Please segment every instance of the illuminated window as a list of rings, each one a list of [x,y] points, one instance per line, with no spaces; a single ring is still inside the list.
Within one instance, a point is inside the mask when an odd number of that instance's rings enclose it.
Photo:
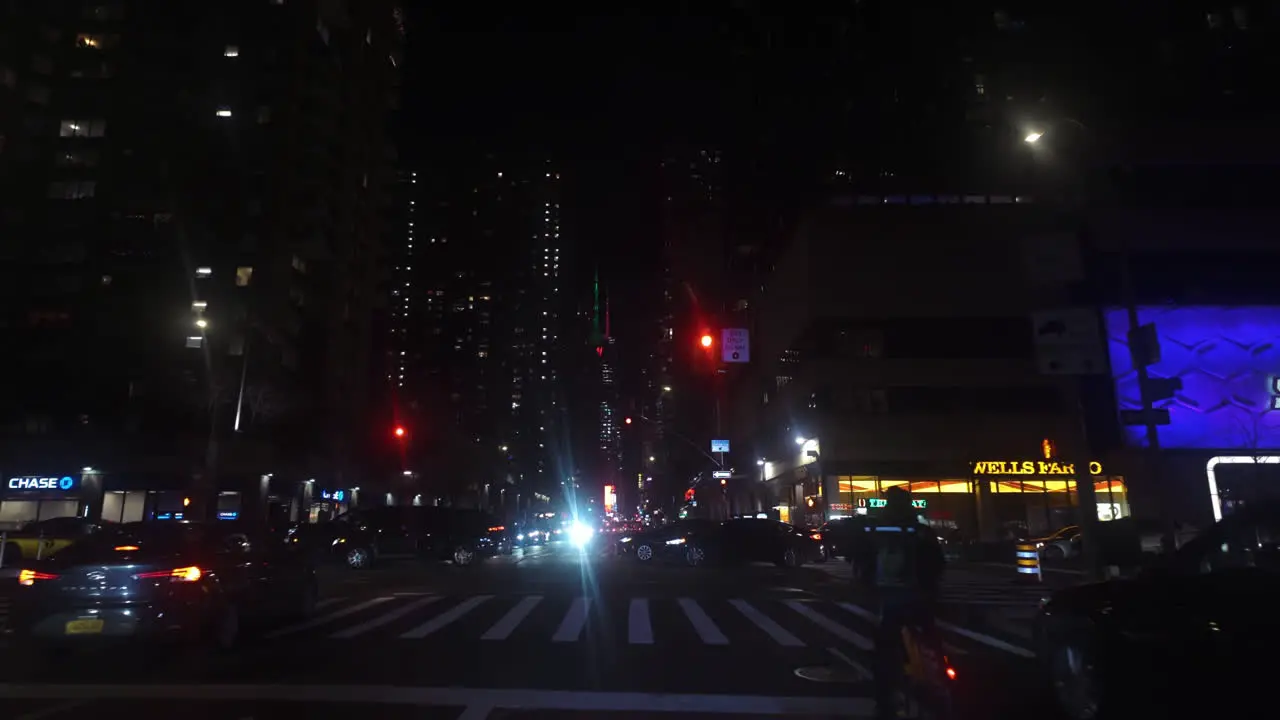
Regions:
[[[196,268],[195,273],[196,277],[202,279],[211,277],[212,273],[212,268],[203,266]]]
[[[221,107],[216,110],[216,117],[227,118],[232,117],[232,109],[225,107]]]
[[[253,268],[248,266],[241,266],[236,269],[236,285],[240,287],[245,287],[249,285],[253,274]]]
[[[88,49],[103,49],[106,43],[106,37],[94,34],[79,34],[76,38],[76,47]]]
[[[235,58],[239,56],[239,50],[238,46],[234,45],[227,45],[224,49],[224,57]]]
[[[203,345],[203,336],[187,336],[185,344],[186,348],[197,349],[201,348]]]

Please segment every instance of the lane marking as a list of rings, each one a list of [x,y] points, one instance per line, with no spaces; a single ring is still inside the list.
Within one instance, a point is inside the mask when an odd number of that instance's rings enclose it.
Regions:
[[[742,599],[732,599],[728,602],[750,621],[771,637],[778,644],[789,647],[803,647],[805,643],[785,629],[775,621]]]
[[[285,635],[313,628],[356,613],[394,599],[391,595],[371,599],[329,614],[320,616],[307,621],[280,629],[265,635],[265,639],[273,639]]]
[[[452,623],[492,597],[488,595],[479,595],[468,599],[421,625],[400,635],[400,639],[420,639],[435,632]]]
[[[1035,658],[1036,654],[1030,650],[1007,642],[998,638],[941,621],[937,621],[939,627],[970,639],[1025,658]]]
[[[544,598],[539,595],[532,595],[524,598],[487,631],[481,636],[481,640],[506,640],[521,623]]]
[[[365,622],[344,629],[329,636],[333,639],[345,639],[353,637],[362,633],[391,623],[423,607],[439,600],[438,596],[427,596],[373,618]]]
[[[633,644],[653,644],[654,640],[649,611],[649,600],[644,598],[633,598],[630,604],[628,618],[628,643]]]
[[[0,684],[0,699],[47,700],[165,700],[353,704],[404,705],[537,709],[562,712],[697,712],[733,715],[791,715],[831,717],[866,717],[874,714],[875,702],[869,697],[836,697],[629,693],[478,688],[443,688],[361,685],[174,685]]]
[[[710,645],[726,645],[730,643],[728,639],[697,602],[689,598],[679,598],[677,602],[703,642]]]
[[[935,620],[936,624],[939,628],[1022,657],[1032,658],[1036,657],[1034,653],[1027,649],[1016,646],[994,637],[951,624],[941,620]],[[879,615],[850,602],[839,602],[838,606],[874,624],[879,624]],[[944,642],[944,648],[947,652],[962,655],[968,654],[967,650],[951,644]]]
[[[873,675],[870,669],[859,663],[837,648],[829,646],[828,651],[838,659],[847,665],[857,673],[864,679],[872,679]]]
[[[874,643],[865,637],[814,610],[801,601],[797,600],[788,600],[783,603],[815,624],[834,635],[852,644],[863,651],[873,651]]]
[[[575,642],[579,640],[588,618],[589,604],[589,599],[585,597],[579,597],[574,600],[552,638],[552,642]]]

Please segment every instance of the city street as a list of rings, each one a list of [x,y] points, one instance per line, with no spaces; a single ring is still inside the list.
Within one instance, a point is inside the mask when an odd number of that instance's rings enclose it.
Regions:
[[[42,668],[7,651],[0,662],[6,679],[0,690],[5,717],[46,720],[77,717],[91,701],[97,713],[117,709],[137,717],[235,718],[334,717],[351,712],[345,703],[378,703],[380,717],[432,718],[651,717],[689,718],[718,716],[859,717],[871,715],[870,684],[865,676],[875,619],[869,602],[850,595],[835,563],[790,571],[765,565],[721,569],[648,566],[598,550],[583,552],[562,543],[518,551],[471,569],[392,562],[361,573],[326,567],[324,596],[316,616],[305,622],[266,628],[234,653],[118,651],[108,655],[83,652]],[[950,614],[943,628],[966,702],[979,703],[981,717],[1045,717],[1029,651],[1014,635],[984,626],[978,613],[969,627]],[[796,669],[814,666],[834,668],[837,682],[816,682],[799,678]]]

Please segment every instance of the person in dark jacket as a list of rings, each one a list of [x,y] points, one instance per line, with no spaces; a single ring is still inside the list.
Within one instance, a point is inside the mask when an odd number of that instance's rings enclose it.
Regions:
[[[870,572],[879,601],[881,618],[876,640],[875,668],[877,712],[883,717],[893,717],[902,668],[901,635],[903,627],[912,624],[933,629],[933,610],[945,564],[942,547],[932,529],[919,521],[909,493],[897,486],[885,492],[886,505],[883,512],[866,530],[872,550],[868,551],[874,564]]]

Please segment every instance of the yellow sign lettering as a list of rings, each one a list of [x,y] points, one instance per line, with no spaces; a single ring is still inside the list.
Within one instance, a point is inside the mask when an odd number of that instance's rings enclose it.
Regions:
[[[1013,460],[1011,461],[978,461],[973,463],[973,475],[978,476],[1071,476],[1075,474],[1074,464],[1047,460]],[[1094,475],[1101,475],[1103,471],[1101,463],[1097,461],[1091,461],[1088,466],[1089,474]]]

